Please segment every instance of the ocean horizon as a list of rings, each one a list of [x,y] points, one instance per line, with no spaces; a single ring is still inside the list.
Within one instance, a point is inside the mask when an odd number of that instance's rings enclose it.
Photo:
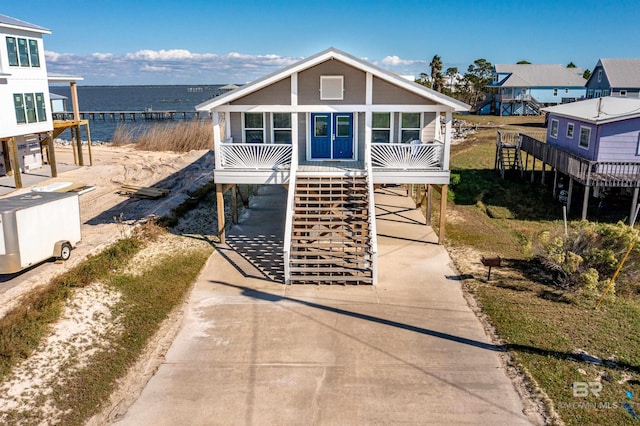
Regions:
[[[79,111],[138,111],[157,110],[194,111],[196,105],[224,93],[220,89],[224,84],[180,85],[152,85],[97,85],[77,86]],[[135,121],[99,120],[88,120],[92,142],[110,142],[116,129],[121,126],[130,129],[142,130],[154,125],[167,123],[167,121]],[[50,93],[67,97],[66,111],[72,111],[70,85],[50,85]],[[57,139],[70,140],[70,132],[65,132]],[[86,133],[82,130],[82,139],[86,141]]]

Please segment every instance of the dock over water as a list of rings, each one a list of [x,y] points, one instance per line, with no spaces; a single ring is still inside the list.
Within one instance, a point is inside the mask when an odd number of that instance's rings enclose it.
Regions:
[[[207,119],[211,118],[211,113],[192,110],[147,110],[143,111],[80,111],[80,120],[105,121],[147,121]],[[61,112],[52,112],[53,120],[69,120],[73,119],[74,115],[73,111],[65,111]]]

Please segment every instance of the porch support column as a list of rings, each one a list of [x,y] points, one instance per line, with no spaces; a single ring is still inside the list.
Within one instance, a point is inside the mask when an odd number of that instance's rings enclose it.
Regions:
[[[232,212],[232,222],[234,225],[238,224],[238,213],[237,192],[237,184],[234,184],[231,190]]]
[[[221,244],[226,244],[225,235],[225,222],[224,195],[223,184],[216,184],[217,208],[217,213],[218,231],[219,239]]]
[[[84,166],[84,162],[82,146],[81,129],[80,125],[79,124],[75,126],[75,132],[77,141],[78,157],[78,161],[80,166]]]
[[[446,211],[448,190],[448,185],[444,184],[441,188],[441,193],[440,214],[439,227],[438,244],[443,244],[445,235],[446,215]]]
[[[299,116],[298,112],[292,112],[291,115],[292,125],[291,129],[292,143],[292,155],[291,159],[292,165],[299,166]],[[291,76],[291,103],[292,107],[298,106],[298,73],[293,73]]]
[[[571,206],[572,196],[574,182],[573,178],[570,178],[569,183],[567,203],[567,214],[569,214]]]
[[[77,85],[75,81],[71,81],[70,84],[70,89],[72,101],[73,119],[75,121],[80,121],[80,117],[78,99],[77,89]]]
[[[427,226],[431,226],[432,207],[433,207],[432,202],[432,194],[433,192],[432,185],[427,183],[426,188],[427,205],[426,210],[426,224]]]
[[[452,129],[452,113],[450,110],[445,112],[445,143],[443,161],[443,170],[448,171],[450,164],[450,152]]]
[[[52,177],[57,177],[58,175],[57,170],[57,166],[55,154],[54,140],[52,130],[47,133],[47,146],[48,161],[50,166],[51,172]]]
[[[213,123],[214,148],[214,153],[215,169],[222,169],[222,163],[221,159],[222,155],[221,142],[220,125],[219,114],[216,110],[211,111]],[[226,125],[229,126],[229,124]]]
[[[639,187],[635,187],[637,188],[634,188],[632,201],[630,214],[629,217],[629,223],[631,224],[635,224],[635,220],[638,220],[635,216],[638,202],[638,198],[640,189]]]
[[[553,198],[556,199],[557,191],[557,187],[558,173],[557,169],[554,169],[554,176],[552,194]]]
[[[12,165],[11,166],[14,176],[14,180],[16,189],[22,188],[23,186],[22,180],[19,160],[19,156],[17,144],[15,137],[9,138],[9,148],[11,160]]]
[[[588,203],[590,192],[590,186],[585,185],[583,202],[582,213],[582,220],[586,220],[587,216]]]

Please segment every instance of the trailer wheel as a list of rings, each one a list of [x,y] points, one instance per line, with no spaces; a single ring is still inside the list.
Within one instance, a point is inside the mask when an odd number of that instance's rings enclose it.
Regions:
[[[60,260],[61,258],[64,262],[70,258],[71,254],[72,246],[68,243],[63,243],[61,247],[60,256]]]

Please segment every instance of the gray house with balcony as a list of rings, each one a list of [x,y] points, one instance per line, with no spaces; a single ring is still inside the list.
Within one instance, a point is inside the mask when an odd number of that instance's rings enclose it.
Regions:
[[[224,219],[223,193],[238,184],[283,184],[289,187],[284,247],[285,280],[290,283],[333,283],[376,284],[377,266],[374,193],[375,184],[423,184],[442,193],[440,237],[443,236],[447,188],[450,176],[449,163],[452,116],[455,111],[468,111],[470,106],[334,48],[330,48],[283,69],[197,106],[198,111],[212,112],[216,155],[214,177],[217,186],[220,236],[224,239]]]

